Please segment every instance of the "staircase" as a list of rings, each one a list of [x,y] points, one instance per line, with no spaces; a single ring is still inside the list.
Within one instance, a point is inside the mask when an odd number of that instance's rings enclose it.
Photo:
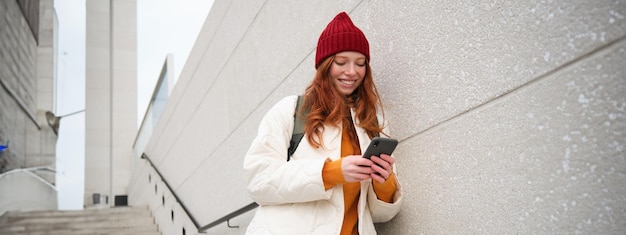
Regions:
[[[161,235],[147,206],[141,207],[122,207],[108,208],[88,209],[77,211],[42,211],[20,212],[8,212],[0,217],[0,234],[5,235],[104,235]]]

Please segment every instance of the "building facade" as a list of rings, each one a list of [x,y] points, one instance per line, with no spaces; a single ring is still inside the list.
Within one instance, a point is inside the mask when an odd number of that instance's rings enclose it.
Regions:
[[[55,185],[55,155],[58,126],[58,119],[55,115],[54,90],[56,79],[56,29],[58,24],[52,0],[12,0],[0,2],[0,63],[0,214],[8,210],[19,209],[24,210],[57,209],[57,197]]]
[[[84,203],[85,207],[127,205],[127,189],[131,175],[131,165],[134,154],[132,147],[137,131],[137,52],[136,39],[137,5],[135,0],[111,0],[107,1],[86,1],[86,68],[85,155],[85,190]]]

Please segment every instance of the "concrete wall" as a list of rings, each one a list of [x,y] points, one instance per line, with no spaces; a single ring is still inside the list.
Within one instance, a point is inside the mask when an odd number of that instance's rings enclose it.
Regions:
[[[0,72],[0,145],[8,145],[7,149],[0,154],[0,173],[14,169],[55,165],[55,149],[57,137],[48,124],[45,115],[45,111],[54,111],[52,103],[54,95],[52,87],[54,80],[54,57],[53,52],[56,41],[53,35],[56,27],[52,0],[33,1],[28,11],[31,22],[37,25],[36,29],[39,35],[37,39],[17,1],[0,1],[0,8]],[[50,184],[55,182],[54,174],[41,174]]]
[[[626,85],[624,68],[626,64],[626,3],[618,1],[508,2],[357,1],[311,2],[234,0],[215,2],[145,152],[201,225],[207,224],[252,202],[245,190],[242,168],[243,157],[266,110],[284,96],[301,93],[313,76],[316,41],[326,24],[340,11],[347,11],[370,40],[372,64],[377,85],[382,95],[393,136],[401,141],[396,153],[398,174],[406,194],[405,209],[391,222],[377,226],[382,234],[519,233],[623,233],[626,229],[626,162],[624,151],[626,140]],[[180,207],[162,186],[163,182],[147,180],[155,173],[145,164],[138,164],[130,192],[138,204],[150,202],[161,227],[169,231],[190,230],[190,219],[184,216],[169,217],[169,213]],[[208,234],[243,234],[253,211],[229,221],[239,228],[228,228],[225,222],[209,230]]]
[[[0,89],[0,104],[2,108],[0,112],[0,144],[5,145],[9,143],[9,148],[0,155],[0,172],[18,168],[23,164],[27,146],[26,135],[27,129],[37,130],[39,127],[35,117],[37,111],[35,99],[36,95],[35,84],[37,45],[34,37],[16,1],[1,1],[0,6],[0,26],[4,29],[0,31],[0,73],[0,81],[2,85]]]
[[[29,132],[28,139],[29,146],[26,153],[26,167],[47,166],[55,167],[56,163],[56,145],[58,136],[50,127],[47,120],[43,117],[46,111],[56,112],[56,106],[55,101],[56,93],[54,88],[57,80],[56,75],[56,49],[58,44],[55,32],[57,31],[58,25],[53,5],[53,0],[39,0],[39,12],[38,41],[36,61],[36,105],[38,109],[38,116],[42,129]],[[39,174],[39,176],[54,184],[56,182],[54,174],[50,175]]]
[[[101,195],[100,203],[106,204],[108,199],[108,205],[113,205],[114,197],[118,195],[127,195],[127,189],[131,175],[131,166],[133,155],[132,145],[137,131],[137,112],[136,37],[136,1],[118,0],[108,1],[87,1],[86,44],[86,116],[85,123],[86,127],[85,182],[85,205],[89,206],[93,204],[92,195],[96,193]]]

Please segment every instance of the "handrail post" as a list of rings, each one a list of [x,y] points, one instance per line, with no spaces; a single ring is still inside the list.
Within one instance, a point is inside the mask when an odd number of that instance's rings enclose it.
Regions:
[[[258,207],[259,205],[255,202],[253,202],[229,214],[210,223],[206,225],[201,227],[198,231],[201,233],[204,232],[210,228],[224,222],[228,222],[230,219],[249,211]]]

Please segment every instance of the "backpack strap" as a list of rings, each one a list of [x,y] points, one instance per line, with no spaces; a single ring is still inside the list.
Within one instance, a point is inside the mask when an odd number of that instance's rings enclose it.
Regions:
[[[302,104],[302,100],[303,100],[301,95],[298,95],[296,107],[294,113],[294,126],[292,134],[292,137],[290,141],[290,145],[288,151],[287,161],[289,161],[291,157],[297,148],[303,137],[304,133],[305,119],[308,114],[308,109],[303,110],[301,114],[298,112]]]
[[[291,139],[290,144],[288,151],[287,161],[289,161],[291,157],[294,153],[302,139],[304,134],[305,119],[309,112],[309,109],[304,109],[302,113],[299,113],[299,110],[302,104],[302,99],[303,101],[302,95],[298,95],[297,101],[294,113],[294,126]],[[376,136],[380,136],[380,133],[377,133]]]

